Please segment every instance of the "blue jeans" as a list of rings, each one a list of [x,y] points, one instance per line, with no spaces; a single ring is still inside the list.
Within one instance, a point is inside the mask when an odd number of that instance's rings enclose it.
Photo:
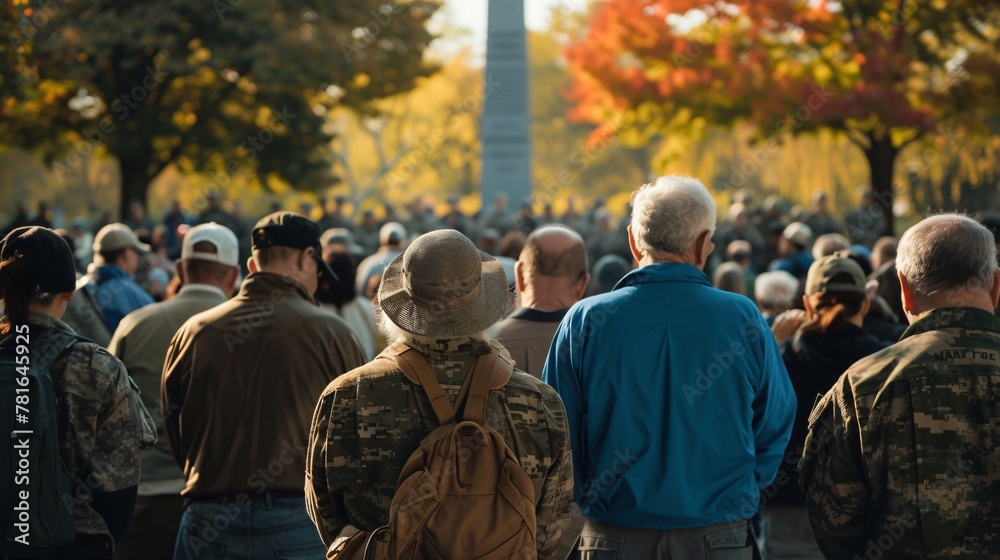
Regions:
[[[194,501],[188,505],[181,520],[174,556],[174,560],[264,560],[325,559],[326,549],[306,512],[304,498],[285,498],[273,499],[268,495],[263,499],[252,501],[236,500],[225,503],[209,501]]]

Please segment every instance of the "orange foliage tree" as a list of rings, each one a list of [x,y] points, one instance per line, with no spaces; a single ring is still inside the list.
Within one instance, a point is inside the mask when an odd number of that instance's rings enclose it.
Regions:
[[[610,0],[597,4],[588,28],[565,52],[575,81],[567,94],[574,104],[571,117],[596,124],[615,122],[630,129],[633,143],[681,133],[697,133],[709,126],[729,126],[743,122],[754,125],[759,142],[751,157],[734,165],[728,181],[716,187],[738,188],[776,153],[783,137],[827,128],[842,132],[863,151],[869,166],[873,190],[892,230],[893,180],[896,157],[905,145],[929,134],[944,139],[957,127],[972,131],[1000,112],[1000,2],[976,0],[736,0],[707,3],[703,0]]]

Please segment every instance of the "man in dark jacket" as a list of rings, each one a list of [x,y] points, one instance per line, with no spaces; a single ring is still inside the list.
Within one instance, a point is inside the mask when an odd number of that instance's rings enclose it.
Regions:
[[[321,559],[325,549],[306,513],[304,498],[305,455],[311,414],[317,397],[332,379],[364,363],[362,348],[345,323],[318,305],[313,296],[321,273],[333,275],[320,259],[319,227],[305,217],[289,212],[277,212],[262,219],[252,228],[253,256],[248,264],[251,272],[235,298],[188,320],[173,338],[164,366],[161,394],[166,429],[177,463],[183,468],[187,483],[181,494],[188,499],[174,558],[198,558],[205,554],[238,554],[244,558],[273,558],[289,548]]]

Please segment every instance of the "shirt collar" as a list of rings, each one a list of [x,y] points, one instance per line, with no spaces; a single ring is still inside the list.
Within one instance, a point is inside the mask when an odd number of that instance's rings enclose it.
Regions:
[[[627,287],[650,283],[676,282],[699,283],[709,286],[713,286],[704,272],[691,264],[683,263],[653,263],[627,273],[618,283],[612,291]]]
[[[96,269],[95,274],[98,281],[116,278],[117,279],[131,279],[127,272],[117,266],[111,265],[102,265]]]
[[[560,322],[568,312],[568,309],[563,309],[552,311],[545,311],[533,308],[524,307],[519,310],[510,316],[511,319],[519,319],[528,321],[545,323]]]
[[[936,309],[929,312],[908,327],[899,340],[927,332],[949,328],[957,328],[976,329],[1000,332],[1000,319],[993,314],[981,309],[966,307]]]
[[[228,296],[219,288],[215,286],[204,284],[187,284],[182,286],[178,293],[178,296],[186,293],[195,294],[195,293],[207,295],[216,295],[224,299],[228,299]]]
[[[456,355],[478,355],[491,353],[492,349],[488,341],[480,338],[466,337],[451,338],[445,337],[438,338],[426,337],[413,334],[409,334],[403,339],[407,345],[416,349],[426,357],[436,360],[454,360]]]
[[[289,293],[295,293],[314,305],[319,306],[313,295],[309,293],[301,283],[292,278],[270,272],[257,272],[249,275],[244,281],[240,290],[240,297],[252,296],[258,298],[275,298],[274,291]]]
[[[32,325],[53,330],[61,330],[71,332],[75,332],[71,327],[64,322],[51,315],[37,311],[29,311],[28,322]],[[0,324],[9,324],[9,318],[5,316],[0,320]]]

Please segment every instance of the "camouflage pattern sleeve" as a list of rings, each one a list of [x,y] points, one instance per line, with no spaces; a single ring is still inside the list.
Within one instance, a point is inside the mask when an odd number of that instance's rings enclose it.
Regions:
[[[357,460],[350,457],[357,457],[360,451],[357,441],[357,425],[355,415],[338,413],[343,407],[344,391],[328,388],[321,398],[314,413],[310,433],[306,465],[306,505],[308,514],[316,526],[325,545],[330,546],[342,529],[350,523],[344,502],[344,492],[350,480],[357,480],[361,477],[357,470]],[[344,446],[349,447],[353,450],[348,452]]]
[[[106,492],[123,489],[138,484],[140,471],[139,450],[155,441],[152,420],[141,403],[121,362],[95,345],[92,352],[75,349],[68,355],[63,375],[64,391],[61,406],[65,407],[68,421],[67,440],[76,451],[68,462],[67,467],[88,483],[93,491]]]
[[[872,528],[872,498],[861,450],[860,426],[848,374],[844,374],[837,383],[815,407],[809,419],[809,429],[800,466],[800,483],[807,497],[807,510],[817,544],[828,558],[850,558],[864,548],[864,544]]]
[[[562,536],[571,523],[570,511],[573,506],[573,492],[574,488],[572,460],[565,407],[553,389],[545,386],[543,391],[546,420],[553,438],[552,447],[552,455],[555,459],[545,476],[536,512],[536,541],[539,560],[553,559],[560,548]]]

